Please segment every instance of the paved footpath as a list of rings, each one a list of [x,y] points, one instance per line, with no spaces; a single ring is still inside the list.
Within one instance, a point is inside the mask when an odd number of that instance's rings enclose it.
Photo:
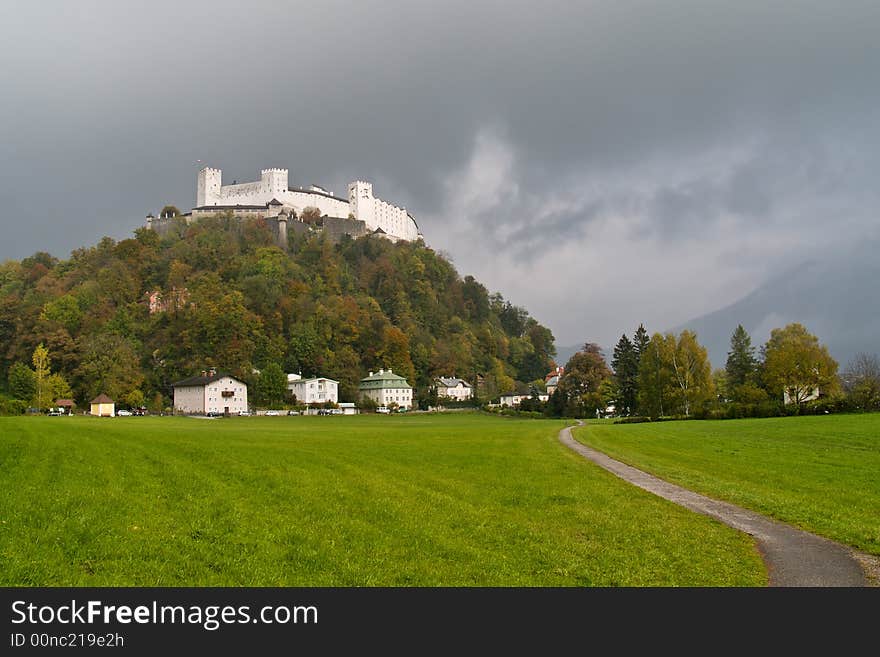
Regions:
[[[791,587],[855,587],[869,585],[864,572],[854,557],[851,549],[832,541],[798,529],[726,502],[718,501],[675,485],[609,457],[603,453],[577,442],[571,435],[571,426],[560,431],[559,438],[563,444],[626,481],[654,494],[699,513],[712,517],[729,526],[752,535],[755,539],[768,570],[770,586]]]

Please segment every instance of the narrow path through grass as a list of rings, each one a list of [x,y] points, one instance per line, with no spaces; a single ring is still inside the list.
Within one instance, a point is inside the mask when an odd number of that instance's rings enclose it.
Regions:
[[[578,440],[624,462],[695,491],[751,509],[875,555],[880,555],[880,414],[757,419],[751,420],[670,422],[621,425],[597,424],[575,429],[573,433]]]

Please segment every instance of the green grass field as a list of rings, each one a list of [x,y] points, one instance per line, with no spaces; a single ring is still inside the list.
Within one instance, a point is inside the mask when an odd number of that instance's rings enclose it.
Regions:
[[[694,490],[752,509],[876,555],[880,555],[880,414],[793,417],[724,421],[696,421],[619,425],[589,425],[572,431],[577,439],[627,463]]]
[[[504,418],[465,413],[444,415],[248,418],[205,420],[182,418],[0,418],[0,585],[188,586],[570,586],[714,586],[766,584],[766,573],[752,541],[744,535],[629,486],[563,447],[555,437],[563,422]]]

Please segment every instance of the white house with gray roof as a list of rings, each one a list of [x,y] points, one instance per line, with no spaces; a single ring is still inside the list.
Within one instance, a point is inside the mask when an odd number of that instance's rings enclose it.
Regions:
[[[247,384],[231,375],[220,373],[212,370],[203,372],[200,376],[191,377],[172,384],[174,391],[174,410],[179,413],[196,415],[209,414],[218,414],[237,415],[242,411],[248,411],[247,390]]]
[[[523,400],[532,399],[532,394],[506,394],[499,397],[499,406],[518,407]],[[545,402],[549,400],[549,395],[545,394],[538,394],[537,399],[542,402]]]
[[[462,379],[455,377],[437,377],[435,383],[438,397],[452,399],[458,401],[468,400],[473,398],[473,387],[467,382]]]
[[[296,398],[299,403],[308,404],[319,404],[329,402],[338,403],[338,381],[323,377],[317,377],[304,379],[298,374],[288,374],[288,391]]]
[[[411,409],[413,400],[413,390],[404,377],[393,373],[390,368],[386,370],[381,369],[377,372],[370,372],[368,376],[362,379],[359,384],[359,393],[362,399],[367,398],[371,399],[379,406],[388,406],[395,403],[399,408]]]

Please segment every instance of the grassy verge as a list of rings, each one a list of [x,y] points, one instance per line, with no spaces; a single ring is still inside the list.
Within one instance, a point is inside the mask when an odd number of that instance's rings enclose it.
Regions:
[[[572,432],[578,440],[625,462],[696,491],[761,512],[876,555],[880,555],[880,414],[866,414],[714,421],[667,422],[647,424],[586,426]]]
[[[446,415],[246,418],[203,420],[176,418],[0,418],[0,585],[176,586],[409,586],[545,586],[762,585],[767,579],[750,538],[639,491],[571,453],[555,439],[562,422],[510,419],[460,412]]]

